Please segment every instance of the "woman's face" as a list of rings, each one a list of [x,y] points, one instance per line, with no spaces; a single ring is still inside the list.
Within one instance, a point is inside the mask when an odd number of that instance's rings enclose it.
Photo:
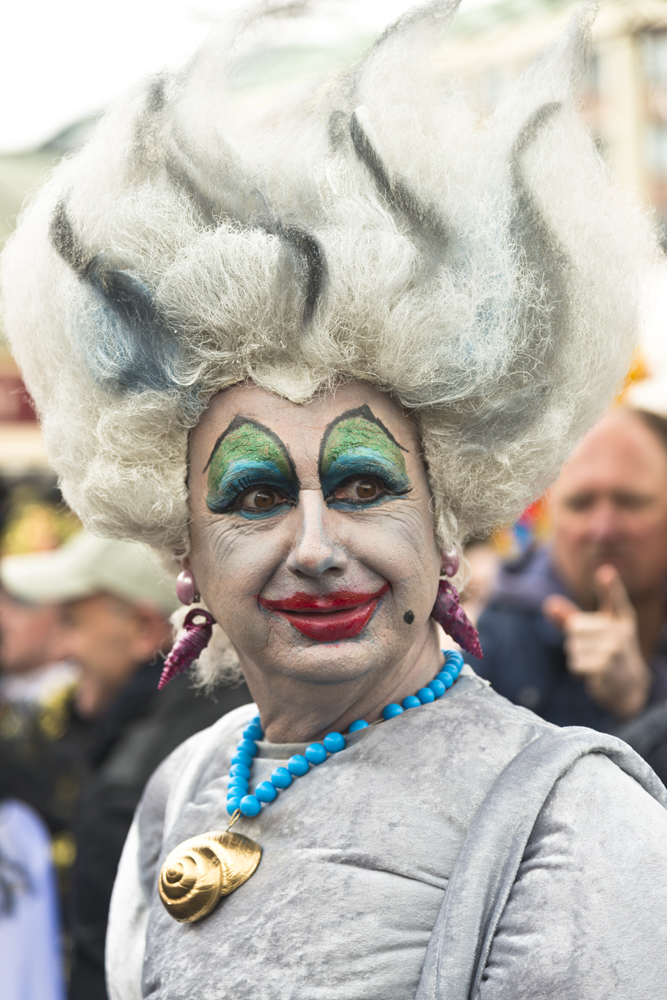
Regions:
[[[279,673],[315,683],[338,683],[399,663],[426,639],[441,563],[430,506],[430,494],[415,427],[387,394],[361,382],[351,382],[304,406],[291,403],[248,383],[219,392],[191,436],[189,453],[192,545],[190,563],[203,599],[237,649],[244,669],[253,666],[265,674]]]

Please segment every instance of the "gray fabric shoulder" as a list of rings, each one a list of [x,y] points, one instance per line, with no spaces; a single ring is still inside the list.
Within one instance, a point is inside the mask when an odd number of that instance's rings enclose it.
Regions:
[[[185,802],[189,800],[214,752],[234,732],[256,713],[256,705],[244,705],[222,717],[215,724],[191,737],[170,754],[151,777],[138,808],[121,857],[111,903],[106,952],[107,985],[111,1000],[142,1000],[141,984],[148,917],[155,883],[156,869],[164,838]]]
[[[564,1000],[655,1000],[667,996],[667,811],[630,776],[600,754],[589,754],[576,761],[570,770],[557,781],[536,822],[493,941],[475,1000],[534,1000],[538,997],[552,997]]]
[[[667,792],[655,774],[638,755],[618,739],[578,727],[564,730],[555,729],[544,732],[522,749],[502,772],[476,814],[457,858],[427,952],[416,1000],[433,1000],[446,996],[448,1000],[469,1000],[477,992],[495,932],[509,896],[535,823],[555,783],[583,756],[593,753],[604,754],[634,779],[667,809]]]

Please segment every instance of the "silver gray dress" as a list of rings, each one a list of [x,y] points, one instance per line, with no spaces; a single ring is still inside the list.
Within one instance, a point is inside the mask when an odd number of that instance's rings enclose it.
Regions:
[[[255,874],[198,924],[179,924],[168,915],[157,895],[157,876],[167,853],[188,837],[226,827],[226,787],[231,754],[255,708],[245,705],[178,748],[154,774],[140,806],[122,858],[112,904],[107,949],[107,970],[111,1000],[464,1000],[618,1000],[667,998],[667,814],[663,788],[646,767],[619,743],[586,730],[562,731],[507,702],[467,668],[443,699],[351,736],[346,749],[298,780],[256,818],[240,820],[235,829],[260,843],[263,857]],[[261,744],[251,780],[260,781],[306,745]]]

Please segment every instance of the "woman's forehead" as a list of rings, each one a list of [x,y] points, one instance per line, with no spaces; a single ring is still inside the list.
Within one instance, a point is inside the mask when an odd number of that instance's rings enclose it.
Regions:
[[[415,426],[402,408],[390,395],[369,384],[357,381],[349,381],[321,394],[304,404],[298,404],[270,393],[258,386],[246,383],[223,390],[215,396],[200,422],[191,435],[190,452],[199,458],[205,449],[209,449],[220,436],[244,419],[260,424],[278,436],[296,452],[301,447],[309,452],[318,451],[323,435],[347,416],[354,423],[365,422],[394,439],[402,450],[413,451],[418,442]]]

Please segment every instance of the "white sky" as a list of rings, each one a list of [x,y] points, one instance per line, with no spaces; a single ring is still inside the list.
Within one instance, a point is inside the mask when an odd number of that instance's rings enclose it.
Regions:
[[[242,6],[241,0],[111,0],[105,3],[94,0],[7,0],[0,6],[0,95],[0,153],[29,149],[44,142],[75,121],[102,108],[137,77],[171,63],[179,63],[187,57],[206,34],[211,23],[222,13]],[[347,12],[351,9],[363,33],[379,30],[412,4],[409,0],[329,0],[329,6],[344,5]],[[462,0],[462,10],[485,5],[495,0]]]

